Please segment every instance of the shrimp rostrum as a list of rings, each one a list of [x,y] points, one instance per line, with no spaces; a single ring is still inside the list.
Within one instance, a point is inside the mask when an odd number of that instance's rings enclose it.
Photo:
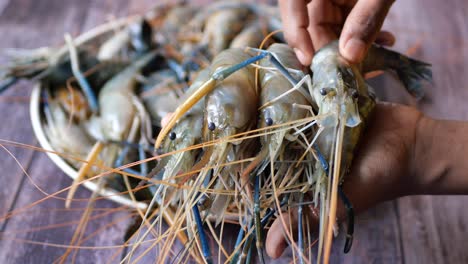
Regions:
[[[316,143],[317,148],[330,165],[330,169],[317,160],[314,173],[316,181],[316,198],[320,195],[320,228],[318,261],[320,261],[321,253],[323,248],[323,262],[328,263],[329,259],[333,230],[336,220],[337,197],[339,193],[347,201],[339,185],[343,181],[345,173],[350,167],[354,152],[363,131],[366,122],[375,105],[375,97],[371,92],[363,77],[362,73],[377,70],[393,70],[411,94],[419,98],[423,95],[421,80],[432,80],[432,75],[428,64],[410,58],[398,53],[375,45],[371,46],[368,55],[360,65],[349,64],[339,53],[337,40],[319,50],[312,61],[311,69],[313,73],[312,95],[319,109],[318,115],[322,117],[318,121],[320,134],[317,138]],[[350,249],[352,236],[348,236],[345,248],[345,252]],[[348,212],[353,209],[348,205]]]

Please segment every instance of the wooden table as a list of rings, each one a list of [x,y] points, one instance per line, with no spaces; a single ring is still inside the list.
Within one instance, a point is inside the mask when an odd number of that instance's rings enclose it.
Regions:
[[[71,180],[55,167],[43,153],[20,147],[14,147],[2,141],[0,147],[0,216],[0,263],[51,263],[65,252],[64,248],[71,239],[86,202],[75,202],[72,210],[64,210],[64,193],[33,206],[34,202],[71,184]],[[385,203],[357,217],[354,247],[348,255],[341,254],[343,241],[338,239],[334,249],[333,263],[468,263],[468,213],[466,205],[468,196],[420,196],[408,197]],[[420,44],[415,50],[413,56],[433,63],[434,85],[428,88],[428,98],[416,104],[391,78],[383,77],[372,83],[384,99],[415,105],[429,115],[439,118],[468,120],[468,38],[468,2],[464,0],[439,1],[435,0],[406,0],[396,2],[389,15],[384,28],[394,31],[398,38],[396,49],[402,51]],[[107,19],[142,12],[158,1],[146,0],[115,0],[111,1],[97,0],[67,1],[55,0],[0,0],[0,48],[35,48],[41,46],[57,45],[63,42],[64,33],[69,32],[76,35],[106,21]],[[93,246],[110,246],[122,243],[123,234],[130,221],[128,212],[112,202],[101,200],[88,225],[86,235],[91,235],[76,255],[76,263],[105,263],[116,252],[116,248],[88,249]],[[0,139],[33,145],[37,145],[29,120],[28,101],[32,83],[23,81],[0,96]],[[91,194],[85,188],[79,188],[76,198],[87,199]],[[0,56],[0,63],[5,63],[5,56]],[[109,208],[115,208],[111,214]]]

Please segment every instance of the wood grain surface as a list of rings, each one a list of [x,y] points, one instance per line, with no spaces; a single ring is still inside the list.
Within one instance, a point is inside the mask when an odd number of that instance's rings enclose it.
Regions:
[[[86,200],[92,193],[80,187],[76,196],[80,201],[73,203],[73,210],[64,210],[64,192],[37,204],[33,204],[46,196],[70,185],[72,181],[54,166],[45,154],[25,148],[16,147],[0,142],[0,217],[0,263],[53,263],[64,253],[86,205]],[[398,83],[388,76],[379,77],[371,82],[382,99],[413,105],[434,118],[468,120],[468,86],[466,82],[468,75],[468,0],[402,0],[395,3],[383,28],[394,32],[397,37],[396,49],[403,52],[408,51],[415,57],[433,63],[434,83],[427,86],[427,97],[418,103],[410,98]],[[355,243],[350,253],[342,255],[343,239],[337,239],[333,251],[332,263],[468,263],[468,225],[467,196],[418,196],[403,198],[383,204],[358,216],[356,222]],[[143,12],[158,1],[144,0],[91,0],[73,1],[51,0],[0,0],[0,49],[11,48],[32,48],[62,44],[64,33],[69,32],[74,36],[112,18]],[[111,246],[122,244],[123,235],[131,220],[131,212],[107,200],[99,200],[87,226],[85,236],[91,236],[79,246],[83,246],[80,250],[72,252],[66,263],[74,258],[77,263],[117,263],[120,258],[119,249]],[[37,145],[30,123],[28,98],[33,83],[22,81],[0,96],[0,139],[33,145]],[[286,252],[282,259],[268,262],[275,263],[287,263],[290,252]],[[142,262],[152,264],[153,251]],[[5,56],[0,54],[0,65],[7,63]],[[103,248],[91,249],[95,245]]]

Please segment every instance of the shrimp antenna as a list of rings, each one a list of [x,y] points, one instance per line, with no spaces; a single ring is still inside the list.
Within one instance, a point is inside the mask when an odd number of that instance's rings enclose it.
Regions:
[[[345,194],[341,185],[338,188],[338,194],[341,200],[342,200],[346,210],[347,218],[347,231],[345,244],[344,249],[344,253],[348,253],[352,247],[354,231],[354,209],[351,202]],[[319,150],[318,152],[318,147],[314,148],[317,152],[318,153],[316,153],[323,170],[324,170],[326,175],[329,175],[329,167],[328,163],[323,155]]]

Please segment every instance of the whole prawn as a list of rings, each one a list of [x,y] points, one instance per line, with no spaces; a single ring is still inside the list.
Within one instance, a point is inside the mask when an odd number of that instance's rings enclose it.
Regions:
[[[340,54],[338,48],[338,42],[334,41],[317,52],[312,62],[311,69],[313,73],[312,95],[319,108],[318,115],[324,117],[318,121],[321,132],[316,141],[318,148],[334,167],[327,171],[318,160],[315,166],[316,196],[319,192],[321,205],[320,220],[319,251],[317,262],[319,262],[323,253],[323,262],[328,264],[333,232],[336,219],[337,196],[339,191],[339,185],[351,164],[354,152],[363,131],[367,119],[375,105],[375,96],[370,92],[362,74],[369,71],[380,70],[394,70],[409,92],[420,98],[423,93],[420,83],[421,79],[431,80],[432,75],[428,64],[412,59],[393,51],[373,45],[363,63],[359,65],[350,64]],[[347,241],[345,251],[349,250],[351,241]]]
[[[253,69],[250,65],[234,73],[230,76],[217,84],[213,91],[208,94],[205,99],[205,122],[203,131],[205,142],[219,140],[218,144],[206,148],[205,153],[209,158],[205,167],[209,168],[215,167],[213,175],[222,179],[217,181],[215,189],[224,188],[228,186],[222,186],[228,181],[229,177],[235,177],[232,166],[228,166],[224,168],[220,167],[222,163],[238,157],[237,151],[242,147],[240,140],[232,143],[228,142],[228,138],[239,133],[247,131],[255,126],[256,118],[256,109],[258,102],[258,95],[255,88]],[[221,69],[226,68],[239,63],[250,57],[242,49],[230,49],[222,52],[214,58],[211,68],[213,73]],[[211,213],[216,216],[220,214],[227,204],[228,196],[217,195],[213,200],[213,204],[211,208]],[[199,177],[204,178],[206,174],[210,170],[203,170]],[[223,204],[218,207],[217,204]]]
[[[92,149],[95,151],[102,151],[101,156],[105,157],[104,162],[106,167],[113,167],[118,160],[123,160],[122,152],[122,148],[114,143],[121,143],[125,141],[132,141],[136,140],[136,132],[131,133],[131,130],[136,131],[139,127],[143,138],[150,137],[148,130],[149,119],[141,103],[134,94],[134,90],[136,86],[136,76],[145,65],[154,57],[155,53],[149,53],[141,58],[105,83],[99,94],[99,113],[92,116],[87,120],[82,121],[87,133],[97,141],[105,144],[102,150]],[[76,188],[72,187],[69,192],[68,198],[71,199]],[[86,169],[80,170],[83,174],[87,173]],[[89,156],[98,155],[98,153],[90,153]],[[108,181],[109,184],[116,184],[112,181]],[[77,186],[75,182],[72,186]],[[77,178],[78,182],[81,179]],[[123,164],[116,164],[119,166]]]
[[[307,95],[296,90],[293,84],[279,71],[275,69],[270,59],[266,58],[260,61],[260,101],[261,105],[260,110],[260,117],[258,125],[259,129],[263,130],[273,125],[281,125],[306,118],[311,113],[308,108],[312,109],[311,100]],[[275,133],[270,133],[260,138],[262,149],[255,159],[243,172],[241,179],[242,186],[244,186],[248,189],[247,193],[251,195],[249,174],[253,169],[256,173],[254,182],[255,186],[254,199],[254,215],[255,231],[258,255],[262,263],[264,263],[262,233],[262,227],[260,221],[260,217],[259,184],[258,179],[266,167],[270,162],[270,158],[276,160],[279,155],[294,156],[294,151],[285,151],[286,146],[290,140],[295,140],[292,134],[293,127],[287,128],[281,128],[279,129],[271,129]],[[293,51],[290,47],[284,44],[273,44],[266,50],[276,57],[283,67],[300,72],[302,68]],[[247,254],[243,254],[239,261],[242,264]],[[253,238],[252,234],[249,238],[249,241]],[[275,208],[274,203],[271,208]],[[287,166],[285,162],[283,165]]]
[[[201,143],[202,139],[202,133],[204,110],[204,100],[201,100],[188,112],[181,118],[170,134],[162,148],[163,152],[181,151],[166,157],[161,160],[157,167],[152,171],[151,175],[155,175],[160,180],[165,180],[179,173],[186,173],[192,168],[195,162],[197,154],[200,153],[196,150],[183,151],[186,149],[194,145]],[[209,76],[209,68],[201,71],[195,79],[190,87],[186,92],[185,95],[191,95]],[[163,186],[161,185],[154,194],[160,202],[162,202],[161,191]],[[157,175],[162,172],[162,175]]]
[[[45,129],[52,146],[56,150],[71,155],[80,159],[85,160],[93,145],[93,141],[82,126],[73,122],[69,122],[70,120],[67,115],[66,111],[62,108],[60,99],[54,99],[49,95],[46,97],[47,101],[44,107],[44,113],[46,121]],[[79,162],[73,159],[67,159],[70,163],[76,167],[79,167]],[[60,95],[62,90],[63,89],[58,89]]]

